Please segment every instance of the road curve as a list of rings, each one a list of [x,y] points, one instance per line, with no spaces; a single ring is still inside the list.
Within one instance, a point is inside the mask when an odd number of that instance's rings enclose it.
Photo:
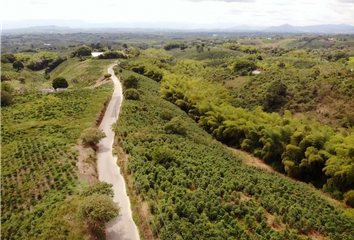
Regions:
[[[121,85],[113,70],[114,65],[108,68],[108,72],[111,76],[114,83],[114,92],[111,99],[99,128],[103,130],[107,137],[101,140],[98,145],[99,149],[97,159],[99,180],[113,184],[114,196],[114,201],[119,203],[120,209],[120,215],[115,219],[106,224],[106,240],[140,240],[138,230],[133,220],[129,197],[127,196],[125,183],[123,177],[120,173],[120,169],[117,163],[117,157],[112,156],[112,147],[115,135],[111,128],[112,124],[117,120],[123,98]]]

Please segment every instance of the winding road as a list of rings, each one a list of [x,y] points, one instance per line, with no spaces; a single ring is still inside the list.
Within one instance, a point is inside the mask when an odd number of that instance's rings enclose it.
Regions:
[[[98,145],[99,149],[97,158],[98,172],[100,181],[104,181],[113,184],[114,196],[114,201],[119,203],[120,209],[120,215],[115,219],[107,223],[106,224],[106,240],[140,240],[138,230],[133,220],[129,197],[127,196],[125,183],[123,177],[120,173],[120,169],[117,163],[117,157],[112,156],[112,147],[115,135],[111,128],[112,124],[115,123],[118,118],[120,108],[123,98],[121,85],[113,70],[114,65],[108,68],[108,72],[111,76],[114,83],[114,92],[103,119],[99,127],[104,131],[107,137],[101,140]]]

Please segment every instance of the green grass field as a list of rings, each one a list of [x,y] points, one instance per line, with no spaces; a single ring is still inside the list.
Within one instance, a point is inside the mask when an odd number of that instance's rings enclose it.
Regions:
[[[98,80],[103,79],[103,75],[108,72],[107,71],[108,66],[114,63],[117,63],[117,60],[88,59],[80,62],[78,58],[71,58],[66,61],[58,66],[57,68],[53,70],[50,74],[51,80],[59,76],[66,78],[69,84],[69,88],[81,88],[87,86],[94,85]]]

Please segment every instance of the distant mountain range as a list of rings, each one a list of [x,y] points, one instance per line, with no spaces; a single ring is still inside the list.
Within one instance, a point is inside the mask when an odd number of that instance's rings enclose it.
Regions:
[[[343,24],[337,24],[339,25],[332,24],[322,25],[302,26],[303,27],[288,25],[290,24],[285,24],[285,25],[269,27],[263,31],[272,32],[290,32],[297,33],[295,32],[302,33],[300,32],[305,33],[305,32],[312,33],[354,33],[354,26]]]
[[[91,29],[100,30],[110,30],[117,29],[125,31],[130,30],[163,30],[182,31],[180,30],[192,31],[243,32],[255,32],[288,33],[316,33],[335,34],[339,33],[354,34],[354,26],[343,24],[334,25],[336,24],[317,25],[305,26],[294,26],[287,24],[279,26],[252,26],[244,25],[236,26],[232,23],[223,23],[203,24],[176,22],[146,22],[124,23],[88,23],[83,21],[75,20],[29,20],[27,21],[21,21],[9,22],[3,21],[3,33],[9,32],[26,31],[31,30],[35,32],[50,31],[66,31],[71,32],[79,30],[85,30],[87,31]]]

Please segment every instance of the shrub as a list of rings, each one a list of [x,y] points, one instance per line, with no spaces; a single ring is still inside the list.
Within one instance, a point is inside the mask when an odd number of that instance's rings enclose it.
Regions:
[[[106,134],[100,129],[95,127],[91,127],[84,130],[81,135],[81,140],[82,140],[84,144],[94,145],[96,144],[102,139],[106,137]]]
[[[2,106],[7,106],[11,104],[12,102],[12,95],[7,92],[1,91],[1,106],[4,107]]]
[[[103,194],[109,196],[113,198],[114,197],[114,193],[113,188],[112,190],[113,185],[106,182],[98,182],[93,185],[86,188],[81,194],[83,196],[90,196],[96,194]]]
[[[354,207],[354,190],[352,190],[348,191],[348,192],[344,194],[344,200],[346,204],[352,207]]]
[[[111,76],[111,74],[104,74],[104,78],[110,78]]]
[[[140,98],[138,91],[135,89],[128,89],[124,92],[126,93],[124,94],[126,99],[133,100],[139,100]]]
[[[18,71],[22,70],[24,67],[23,63],[19,61],[15,61],[13,64],[13,68],[17,70]]]
[[[161,119],[166,120],[171,120],[173,117],[173,112],[171,110],[167,109],[163,109],[160,114]]]
[[[68,83],[64,77],[58,77],[54,79],[52,83],[52,85],[54,89],[61,88],[66,88],[68,87]]]
[[[1,85],[1,92],[6,92],[10,94],[12,94],[14,90],[14,87],[8,82],[2,82]]]
[[[10,80],[12,79],[7,75],[3,73],[1,73],[1,81]]]
[[[176,118],[172,118],[171,121],[166,124],[164,128],[167,133],[179,134],[182,135],[186,134],[187,128],[187,127],[184,121],[179,117],[174,117]]]
[[[124,88],[128,89],[129,88],[137,88],[138,86],[138,80],[135,76],[131,75],[130,76],[125,79],[124,78],[123,84]]]
[[[19,80],[21,84],[25,84],[25,77],[21,76],[20,76],[18,80]]]

